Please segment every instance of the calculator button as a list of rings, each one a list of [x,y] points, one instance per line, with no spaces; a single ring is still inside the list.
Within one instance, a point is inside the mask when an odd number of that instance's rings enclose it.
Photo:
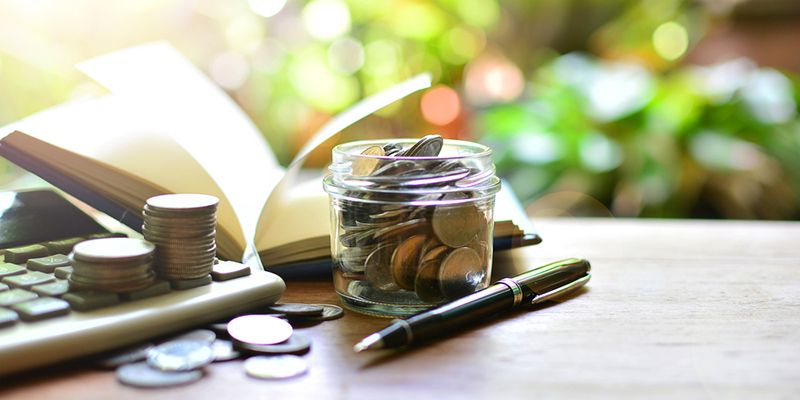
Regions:
[[[38,298],[38,294],[21,289],[14,289],[3,292],[0,292],[0,307],[5,307],[31,300]]]
[[[32,287],[31,290],[33,292],[43,296],[48,296],[59,297],[65,294],[69,291],[69,285],[68,281],[64,280],[56,280],[58,281],[46,284],[37,285]]]
[[[24,267],[9,263],[0,263],[0,280],[7,276],[10,276],[24,274],[28,271]]]
[[[49,297],[45,297],[14,305],[12,309],[18,313],[20,318],[24,321],[34,321],[62,315],[66,315],[69,311],[69,305],[67,302],[60,299]]]
[[[36,271],[32,271],[22,275],[17,275],[3,278],[3,282],[10,286],[8,287],[23,288],[29,288],[36,285],[55,282],[55,276]]]
[[[76,292],[71,292],[63,295],[62,299],[68,302],[73,309],[79,311],[88,311],[115,305],[119,303],[119,295],[115,293],[91,291],[78,291]]]
[[[69,258],[63,254],[57,254],[55,255],[31,259],[27,260],[27,268],[30,270],[48,273],[53,273],[56,267],[61,267],[70,266]]]
[[[213,280],[218,282],[233,279],[251,274],[250,267],[240,263],[225,261],[214,265],[211,274]]]
[[[69,266],[64,266],[66,267],[59,267],[54,270],[55,277],[59,279],[68,279],[70,274],[73,272],[73,267]]]
[[[67,239],[48,242],[46,245],[46,247],[50,254],[68,254],[72,252],[74,245],[86,239],[79,237]]]
[[[0,308],[0,327],[3,327],[13,325],[18,319],[18,314],[10,309]]]
[[[4,261],[7,262],[17,264],[21,264],[26,263],[28,259],[48,256],[49,252],[45,246],[37,244],[25,246],[5,250]]]
[[[170,292],[170,285],[168,281],[162,280],[157,280],[152,284],[142,289],[137,290],[129,292],[121,293],[120,296],[123,300],[130,301],[142,299],[156,296],[166,294]]]
[[[0,284],[0,292],[3,292],[9,290],[9,289],[8,285],[1,283]]]

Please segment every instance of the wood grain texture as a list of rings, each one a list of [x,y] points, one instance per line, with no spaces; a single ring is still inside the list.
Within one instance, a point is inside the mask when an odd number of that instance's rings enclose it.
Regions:
[[[578,254],[591,261],[593,278],[586,287],[567,298],[490,318],[440,340],[402,352],[385,351],[356,354],[351,349],[358,340],[388,324],[388,320],[347,312],[344,318],[297,329],[313,339],[312,349],[305,357],[311,367],[308,375],[284,381],[263,381],[246,377],[240,360],[210,365],[205,378],[189,386],[152,391],[119,385],[112,372],[94,370],[79,361],[0,380],[0,399],[315,399],[621,399],[779,399],[800,398],[800,222],[772,222],[668,220],[546,219],[534,221],[545,242],[536,246],[495,254],[495,279]],[[338,303],[331,282],[289,282],[283,302]]]

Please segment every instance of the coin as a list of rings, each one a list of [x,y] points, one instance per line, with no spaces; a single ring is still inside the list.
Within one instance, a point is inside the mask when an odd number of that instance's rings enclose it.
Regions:
[[[301,375],[307,372],[308,368],[307,364],[301,357],[293,355],[283,355],[279,356],[256,356],[248,358],[244,363],[244,367],[247,374],[252,377],[263,379],[282,379],[289,378]]]
[[[272,316],[264,315],[243,315],[235,318],[228,322],[227,329],[230,337],[244,343],[257,344],[263,345],[280,343],[292,336],[293,330],[292,326],[286,321]]]
[[[423,262],[415,278],[414,287],[416,293],[421,300],[427,302],[437,302],[443,300],[444,296],[440,288],[439,278],[441,261],[437,259],[431,259],[431,260]]]
[[[379,158],[371,157],[357,157],[353,162],[352,167],[352,175],[357,176],[366,176],[370,175],[381,161]],[[361,153],[362,156],[384,156],[384,149],[380,146],[370,146]]]
[[[447,253],[450,249],[446,246],[442,245],[431,250],[426,253],[422,256],[420,261],[420,265],[425,262],[431,260],[442,259]]]
[[[213,331],[206,329],[196,329],[191,331],[190,331],[171,338],[170,337],[169,341],[196,341],[205,343],[209,344],[213,343],[216,339],[216,335]]]
[[[148,351],[147,360],[147,364],[156,369],[164,371],[187,371],[201,368],[211,363],[214,359],[213,349],[210,344],[196,341],[170,341],[157,346]]]
[[[397,246],[393,241],[379,246],[376,250],[371,253],[368,257],[365,264],[365,275],[369,283],[377,289],[384,291],[395,291],[401,288],[395,281],[392,275],[391,269],[392,261],[392,256]]]
[[[438,156],[443,146],[443,139],[440,135],[435,134],[431,135],[428,135],[422,138],[411,147],[400,154],[406,157],[434,157]]]
[[[479,254],[473,249],[467,247],[463,247],[454,250],[447,255],[442,262],[439,275],[439,281],[441,292],[449,299],[453,300],[475,292],[485,280],[486,276],[486,272]]]
[[[240,357],[240,353],[234,349],[232,341],[217,339],[212,343],[212,345],[214,356],[214,362],[219,362],[228,361],[236,359]]]
[[[289,316],[322,316],[324,309],[321,305],[297,303],[281,303],[279,304],[274,304],[268,307],[270,311],[278,313],[283,313]]]
[[[96,366],[107,369],[113,369],[123,364],[127,364],[132,363],[146,359],[148,351],[154,347],[154,344],[148,342],[128,347],[102,355],[101,358],[96,361]]]
[[[166,387],[183,385],[194,382],[202,378],[204,374],[202,370],[185,371],[175,372],[167,372],[153,369],[145,362],[139,362],[135,363],[121,365],[115,372],[116,376],[121,383],[132,386],[141,387]]]
[[[451,247],[456,248],[466,245],[477,233],[480,228],[480,222],[475,204],[467,203],[449,204],[436,206],[432,220],[432,227],[438,238],[445,244]],[[467,196],[461,193],[451,193],[444,196],[442,201],[465,199]]]
[[[335,305],[327,304],[317,304],[323,307],[323,311],[321,316],[308,317],[304,319],[316,321],[325,321],[337,319],[343,317],[345,311],[340,307]]]
[[[144,240],[135,238],[102,238],[83,241],[75,245],[73,249],[73,256],[76,260],[88,262],[94,262],[100,260],[104,262],[126,262],[150,258],[155,250],[155,245]]]
[[[177,212],[187,212],[207,209],[216,208],[219,203],[219,199],[214,196],[202,194],[167,194],[150,197],[146,202],[146,205],[154,210]]]
[[[290,338],[283,342],[270,345],[261,345],[245,343],[234,341],[233,343],[234,347],[247,353],[270,354],[303,354],[309,352],[311,345],[311,341],[309,337],[300,333],[294,333]]]
[[[414,282],[417,272],[418,264],[420,257],[420,252],[427,239],[425,235],[416,235],[405,240],[395,251],[392,257],[391,264],[391,270],[392,276],[397,285],[404,289],[414,291]]]

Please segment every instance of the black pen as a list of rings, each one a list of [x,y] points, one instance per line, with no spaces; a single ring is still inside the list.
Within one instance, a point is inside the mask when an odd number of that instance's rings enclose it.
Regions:
[[[590,278],[590,262],[581,258],[570,258],[540,267],[510,278],[504,278],[489,287],[432,310],[417,315],[405,320],[395,320],[386,328],[365,338],[354,346],[354,351],[359,352],[370,349],[394,348],[406,346],[417,340],[439,336],[466,323],[510,309],[523,303],[535,304],[571,292],[587,283]]]

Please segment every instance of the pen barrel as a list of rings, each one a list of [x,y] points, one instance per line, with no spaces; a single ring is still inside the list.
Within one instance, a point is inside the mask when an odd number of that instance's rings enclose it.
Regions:
[[[461,298],[438,308],[410,318],[406,320],[413,332],[413,339],[421,339],[449,333],[453,329],[474,321],[503,311],[512,308],[514,304],[514,297],[512,291],[506,285],[496,284],[483,290]]]

